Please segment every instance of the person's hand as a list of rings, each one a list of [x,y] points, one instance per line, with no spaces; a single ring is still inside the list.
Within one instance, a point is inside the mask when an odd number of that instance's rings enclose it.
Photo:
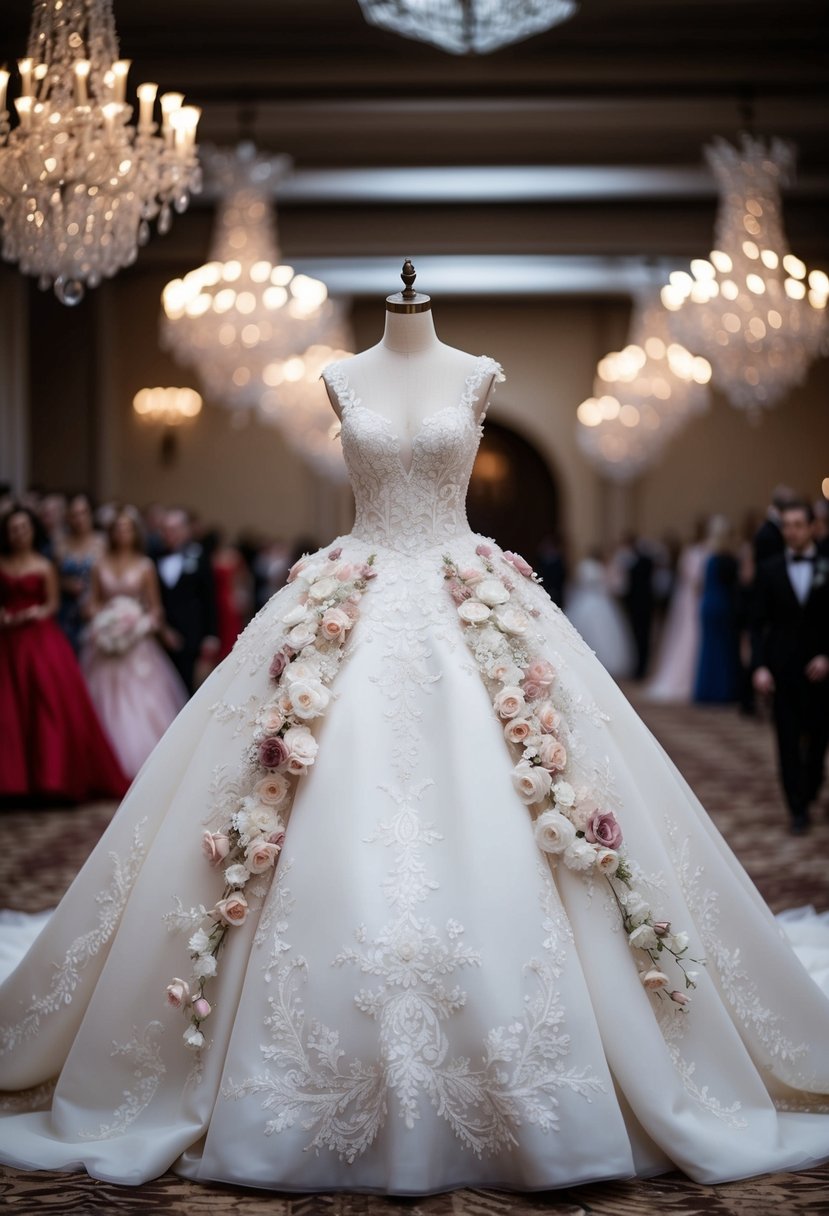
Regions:
[[[201,645],[201,653],[204,658],[212,658],[218,653],[221,644],[219,638],[211,635],[203,639]]]
[[[174,651],[178,651],[182,649],[184,644],[184,640],[183,636],[169,625],[164,625],[160,632],[161,639],[165,647],[169,650]]]
[[[755,670],[752,680],[753,686],[756,692],[763,696],[767,696],[773,693],[775,689],[775,683],[774,678],[770,670],[766,667],[760,667]]]
[[[805,673],[807,677],[811,682],[816,683],[821,682],[829,676],[829,657],[825,655],[817,655],[810,660],[805,669]]]

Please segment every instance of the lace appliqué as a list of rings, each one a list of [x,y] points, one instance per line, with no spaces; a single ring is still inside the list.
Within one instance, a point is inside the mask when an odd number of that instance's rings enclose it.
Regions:
[[[49,1081],[28,1089],[12,1093],[5,1093],[0,1096],[0,1112],[7,1114],[14,1114],[45,1110],[50,1108],[57,1083],[57,1077]]]
[[[71,944],[62,961],[55,966],[48,992],[41,997],[33,997],[22,1019],[17,1023],[0,1026],[0,1054],[5,1054],[38,1033],[42,1018],[52,1014],[72,1002],[72,995],[79,984],[84,967],[109,940],[116,928],[130,891],[140,869],[145,850],[140,833],[147,819],[142,819],[135,827],[131,847],[124,861],[114,852],[109,853],[114,869],[111,885],[95,897],[99,908],[97,925],[90,931],[76,938]]]
[[[660,1009],[657,1020],[670,1058],[687,1094],[699,1106],[723,1122],[736,1129],[745,1129],[748,1125],[747,1121],[737,1114],[743,1107],[740,1101],[734,1101],[730,1106],[725,1106],[716,1098],[710,1094],[708,1085],[699,1086],[695,1077],[696,1064],[684,1058],[679,1045],[687,1030],[688,1024],[686,1019],[679,1018],[669,1009]]]
[[[130,1125],[136,1120],[151,1102],[166,1071],[158,1040],[163,1032],[163,1023],[151,1020],[141,1035],[134,1026],[131,1039],[125,1044],[113,1043],[112,1058],[122,1057],[131,1067],[136,1081],[135,1088],[124,1090],[124,1100],[114,1112],[112,1122],[100,1125],[95,1132],[78,1132],[80,1138],[86,1140],[101,1140],[114,1138],[125,1133]]]

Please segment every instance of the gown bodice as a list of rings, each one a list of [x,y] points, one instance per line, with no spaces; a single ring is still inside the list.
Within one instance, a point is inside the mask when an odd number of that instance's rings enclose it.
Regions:
[[[46,587],[44,575],[36,570],[17,576],[0,569],[0,605],[11,613],[17,613],[29,608],[43,604],[46,599]]]
[[[329,365],[324,377],[336,394],[342,413],[342,447],[355,499],[356,513],[352,536],[399,553],[415,555],[470,532],[465,506],[467,489],[483,428],[478,421],[480,388],[491,375],[503,380],[499,363],[483,355],[467,379],[459,401],[425,417],[412,439],[408,467],[403,459],[401,439],[389,418],[364,405],[351,389],[342,362]]]
[[[131,566],[121,573],[117,572],[105,563],[101,563],[98,572],[102,599],[107,602],[117,597],[129,597],[143,602],[142,584],[145,566],[143,561]]]

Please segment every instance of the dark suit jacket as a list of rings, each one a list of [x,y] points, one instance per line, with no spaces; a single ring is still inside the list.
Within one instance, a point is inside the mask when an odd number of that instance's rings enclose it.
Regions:
[[[159,581],[163,607],[168,624],[185,638],[184,650],[197,653],[204,638],[218,635],[218,623],[214,580],[209,557],[199,544],[191,543],[184,548],[182,571],[179,579],[173,587],[168,587],[159,573]]]
[[[755,568],[759,569],[762,563],[772,557],[783,553],[785,549],[785,543],[780,527],[772,520],[767,518],[759,528],[754,538],[753,544]]]
[[[829,558],[820,555],[816,558],[811,591],[805,603],[800,605],[790,581],[784,553],[763,562],[758,570],[754,594],[752,668],[764,666],[769,668],[777,681],[799,679],[811,658],[819,654],[829,655]]]

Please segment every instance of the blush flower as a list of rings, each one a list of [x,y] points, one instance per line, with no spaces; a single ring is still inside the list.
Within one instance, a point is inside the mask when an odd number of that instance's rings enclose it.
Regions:
[[[501,689],[495,696],[493,703],[496,712],[501,719],[511,719],[519,716],[525,708],[525,703],[523,693],[520,687],[508,685]]]
[[[612,812],[600,812],[592,816],[585,831],[585,838],[590,842],[610,849],[617,850],[621,844],[623,838],[621,828]]]
[[[312,719],[322,714],[330,701],[330,694],[328,690],[320,681],[311,679],[303,679],[292,682],[288,691],[291,710],[295,716],[301,719]]]
[[[193,1012],[200,1020],[204,1020],[212,1012],[212,1008],[209,1002],[203,997],[198,997],[193,1003]]]
[[[167,1004],[173,1008],[179,1009],[185,1007],[190,998],[190,989],[189,985],[185,980],[175,977],[166,989]]]
[[[555,708],[552,702],[547,700],[537,707],[535,712],[539,722],[542,732],[552,734],[558,733],[562,724],[561,716]]]
[[[485,558],[491,557],[493,551],[491,546],[482,542],[476,548],[475,553],[479,556]]]
[[[254,786],[254,794],[259,801],[270,807],[279,807],[283,805],[290,793],[290,784],[286,777],[280,772],[271,772],[263,778]],[[290,753],[283,741],[283,747],[288,760]]]
[[[507,741],[513,744],[521,744],[527,741],[532,732],[532,725],[529,720],[522,718],[516,718],[506,722],[504,729],[504,734]]]
[[[556,675],[556,671],[552,664],[542,658],[536,658],[530,662],[524,671],[525,678],[541,685],[546,688],[552,684]]]
[[[321,621],[320,632],[327,641],[336,641],[343,637],[351,627],[352,621],[349,615],[342,608],[330,608],[324,613]]]
[[[567,763],[567,752],[563,744],[552,735],[544,735],[539,742],[539,758],[543,767],[551,772],[562,772]]]
[[[650,969],[641,974],[640,978],[643,985],[648,991],[656,991],[665,988],[669,983],[669,977],[661,971],[656,969]]]
[[[522,760],[513,770],[512,777],[513,785],[523,802],[529,805],[542,801],[549,793],[551,782],[550,774],[543,768]]]
[[[215,904],[214,912],[221,921],[229,926],[234,927],[241,925],[247,918],[249,907],[243,894],[233,894]]]
[[[304,775],[308,767],[314,763],[318,750],[318,743],[307,727],[301,726],[296,726],[288,729],[283,737],[283,741],[288,750],[288,770],[296,775]]]
[[[267,769],[276,769],[288,760],[288,750],[280,736],[268,736],[260,742],[258,749],[258,756],[260,764]]]
[[[202,837],[202,850],[205,857],[214,865],[220,864],[228,854],[230,850],[230,839],[223,833],[211,833],[205,830]]]
[[[474,599],[467,599],[458,606],[458,616],[467,624],[480,624],[491,616],[491,609],[484,604]]]
[[[504,551],[504,559],[511,564],[516,571],[525,577],[531,578],[534,572],[532,566],[520,555],[511,551]]]
[[[283,649],[275,653],[271,661],[269,668],[269,675],[271,679],[278,680],[283,673],[289,662],[289,657]]]
[[[275,865],[282,846],[262,840],[252,842],[247,848],[245,856],[246,864],[251,874],[263,873]]]

